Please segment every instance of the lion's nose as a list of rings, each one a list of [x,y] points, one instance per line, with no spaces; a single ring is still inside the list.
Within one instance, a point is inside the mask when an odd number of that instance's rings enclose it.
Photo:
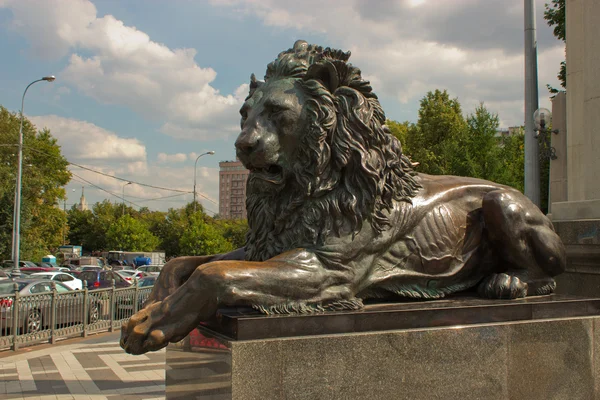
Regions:
[[[245,155],[249,155],[258,147],[259,143],[259,139],[256,134],[251,134],[242,132],[238,138],[235,143],[236,148],[238,153],[241,153]]]

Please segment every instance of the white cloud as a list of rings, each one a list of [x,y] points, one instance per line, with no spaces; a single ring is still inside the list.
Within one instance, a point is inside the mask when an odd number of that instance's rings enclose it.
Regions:
[[[386,98],[395,99],[407,108],[414,109],[414,121],[419,101],[429,89],[446,89],[462,103],[465,112],[470,112],[481,100],[493,111],[499,113],[502,122],[510,125],[521,124],[523,120],[523,9],[521,0],[492,1],[482,0],[403,0],[379,2],[375,8],[372,2],[359,0],[284,2],[273,0],[230,0],[225,2],[214,0],[213,5],[229,8],[240,15],[252,15],[261,18],[264,24],[298,31],[299,39],[304,32],[321,33],[327,37],[327,42],[318,44],[352,51],[351,62],[360,67],[366,77],[376,77],[372,82],[375,92]],[[554,38],[542,18],[545,0],[536,0],[538,35],[538,54],[540,106],[550,107],[545,83],[557,86],[556,74],[564,56],[564,46]],[[387,104],[388,114],[393,114]]]
[[[217,74],[212,68],[202,68],[195,61],[196,49],[171,49],[164,45],[151,40],[147,34],[109,15],[98,17],[96,7],[88,0],[45,0],[42,8],[37,0],[5,0],[0,5],[11,9],[13,13],[12,27],[28,38],[34,55],[49,58],[57,58],[70,54],[67,67],[58,76],[62,81],[76,88],[83,93],[103,103],[124,105],[147,117],[164,122],[162,132],[169,135],[191,139],[203,140],[229,126],[236,125],[239,118],[237,112],[243,99],[240,92],[248,85],[243,85],[232,94],[223,95],[211,85]]]
[[[67,194],[72,197],[67,203],[75,203],[79,200],[81,186],[85,186],[85,194],[90,204],[107,198],[120,204],[125,182],[111,177],[115,176],[135,182],[125,188],[125,198],[139,205],[165,210],[170,207],[180,207],[193,200],[190,193],[158,201],[146,201],[150,199],[180,194],[178,192],[168,191],[143,186],[139,183],[191,192],[193,188],[194,166],[193,162],[199,153],[179,153],[173,154],[159,153],[155,162],[148,162],[145,144],[136,139],[123,138],[112,132],[89,122],[60,117],[55,115],[27,117],[40,129],[48,128],[57,139],[63,154],[68,160],[106,175],[101,174],[74,166],[70,166],[70,170],[76,175],[67,187]],[[204,195],[213,201],[218,202],[218,166],[210,167],[198,165],[197,172],[197,193]],[[217,212],[219,206],[199,196],[206,208]],[[208,164],[216,165],[218,160],[211,160]],[[191,161],[183,166],[175,166],[186,161]],[[117,196],[111,196],[106,192],[111,192]]]
[[[122,162],[146,162],[146,148],[139,140],[120,137],[114,133],[89,122],[66,118],[53,115],[27,117],[40,129],[48,128],[54,137],[56,137],[64,155],[70,160],[106,160]],[[139,165],[136,169],[140,169]]]
[[[185,161],[189,158],[188,157],[187,155],[183,153],[169,154],[164,153],[160,152],[162,153],[158,153],[157,158],[159,163],[164,163],[169,162],[180,163]]]

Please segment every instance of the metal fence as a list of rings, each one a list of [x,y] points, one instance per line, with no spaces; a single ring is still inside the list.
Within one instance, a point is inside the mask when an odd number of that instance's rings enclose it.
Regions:
[[[54,284],[52,292],[39,294],[23,295],[19,293],[15,283],[15,294],[2,295],[0,299],[0,348],[10,348],[14,350],[27,345],[46,342],[55,343],[58,339],[81,336],[85,338],[88,334],[106,331],[112,331],[120,329],[121,325],[140,309],[148,298],[153,287],[139,287],[135,284],[126,288],[115,288],[113,280],[112,288],[92,290],[88,290],[84,280],[82,290],[63,292],[58,293]]]

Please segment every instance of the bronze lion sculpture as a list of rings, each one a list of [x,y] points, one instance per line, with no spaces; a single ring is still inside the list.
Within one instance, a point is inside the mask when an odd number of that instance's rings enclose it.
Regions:
[[[241,109],[241,132],[235,144],[238,157],[250,171],[247,186],[248,235],[245,247],[228,254],[177,258],[166,264],[146,305],[123,326],[121,345],[128,353],[138,354],[158,349],[183,338],[201,322],[214,318],[220,306],[250,306],[265,313],[313,312],[361,308],[364,299],[436,299],[474,287],[482,297],[510,299],[552,293],[556,287],[553,277],[565,270],[565,250],[549,219],[518,190],[483,180],[452,176],[433,176],[414,172],[398,141],[385,126],[385,114],[368,81],[362,79],[360,70],[347,62],[351,54],[298,41],[293,48],[279,54],[276,60],[268,65],[264,83],[251,78],[250,93]]]

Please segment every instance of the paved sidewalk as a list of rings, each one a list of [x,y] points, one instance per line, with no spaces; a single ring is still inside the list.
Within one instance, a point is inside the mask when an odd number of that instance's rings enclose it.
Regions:
[[[118,345],[120,333],[116,332],[96,335],[85,339],[69,340],[52,345],[44,345],[25,349],[15,352],[7,351],[0,353],[0,399],[127,399],[152,400],[165,398],[165,350],[140,356],[132,356],[125,353]]]

